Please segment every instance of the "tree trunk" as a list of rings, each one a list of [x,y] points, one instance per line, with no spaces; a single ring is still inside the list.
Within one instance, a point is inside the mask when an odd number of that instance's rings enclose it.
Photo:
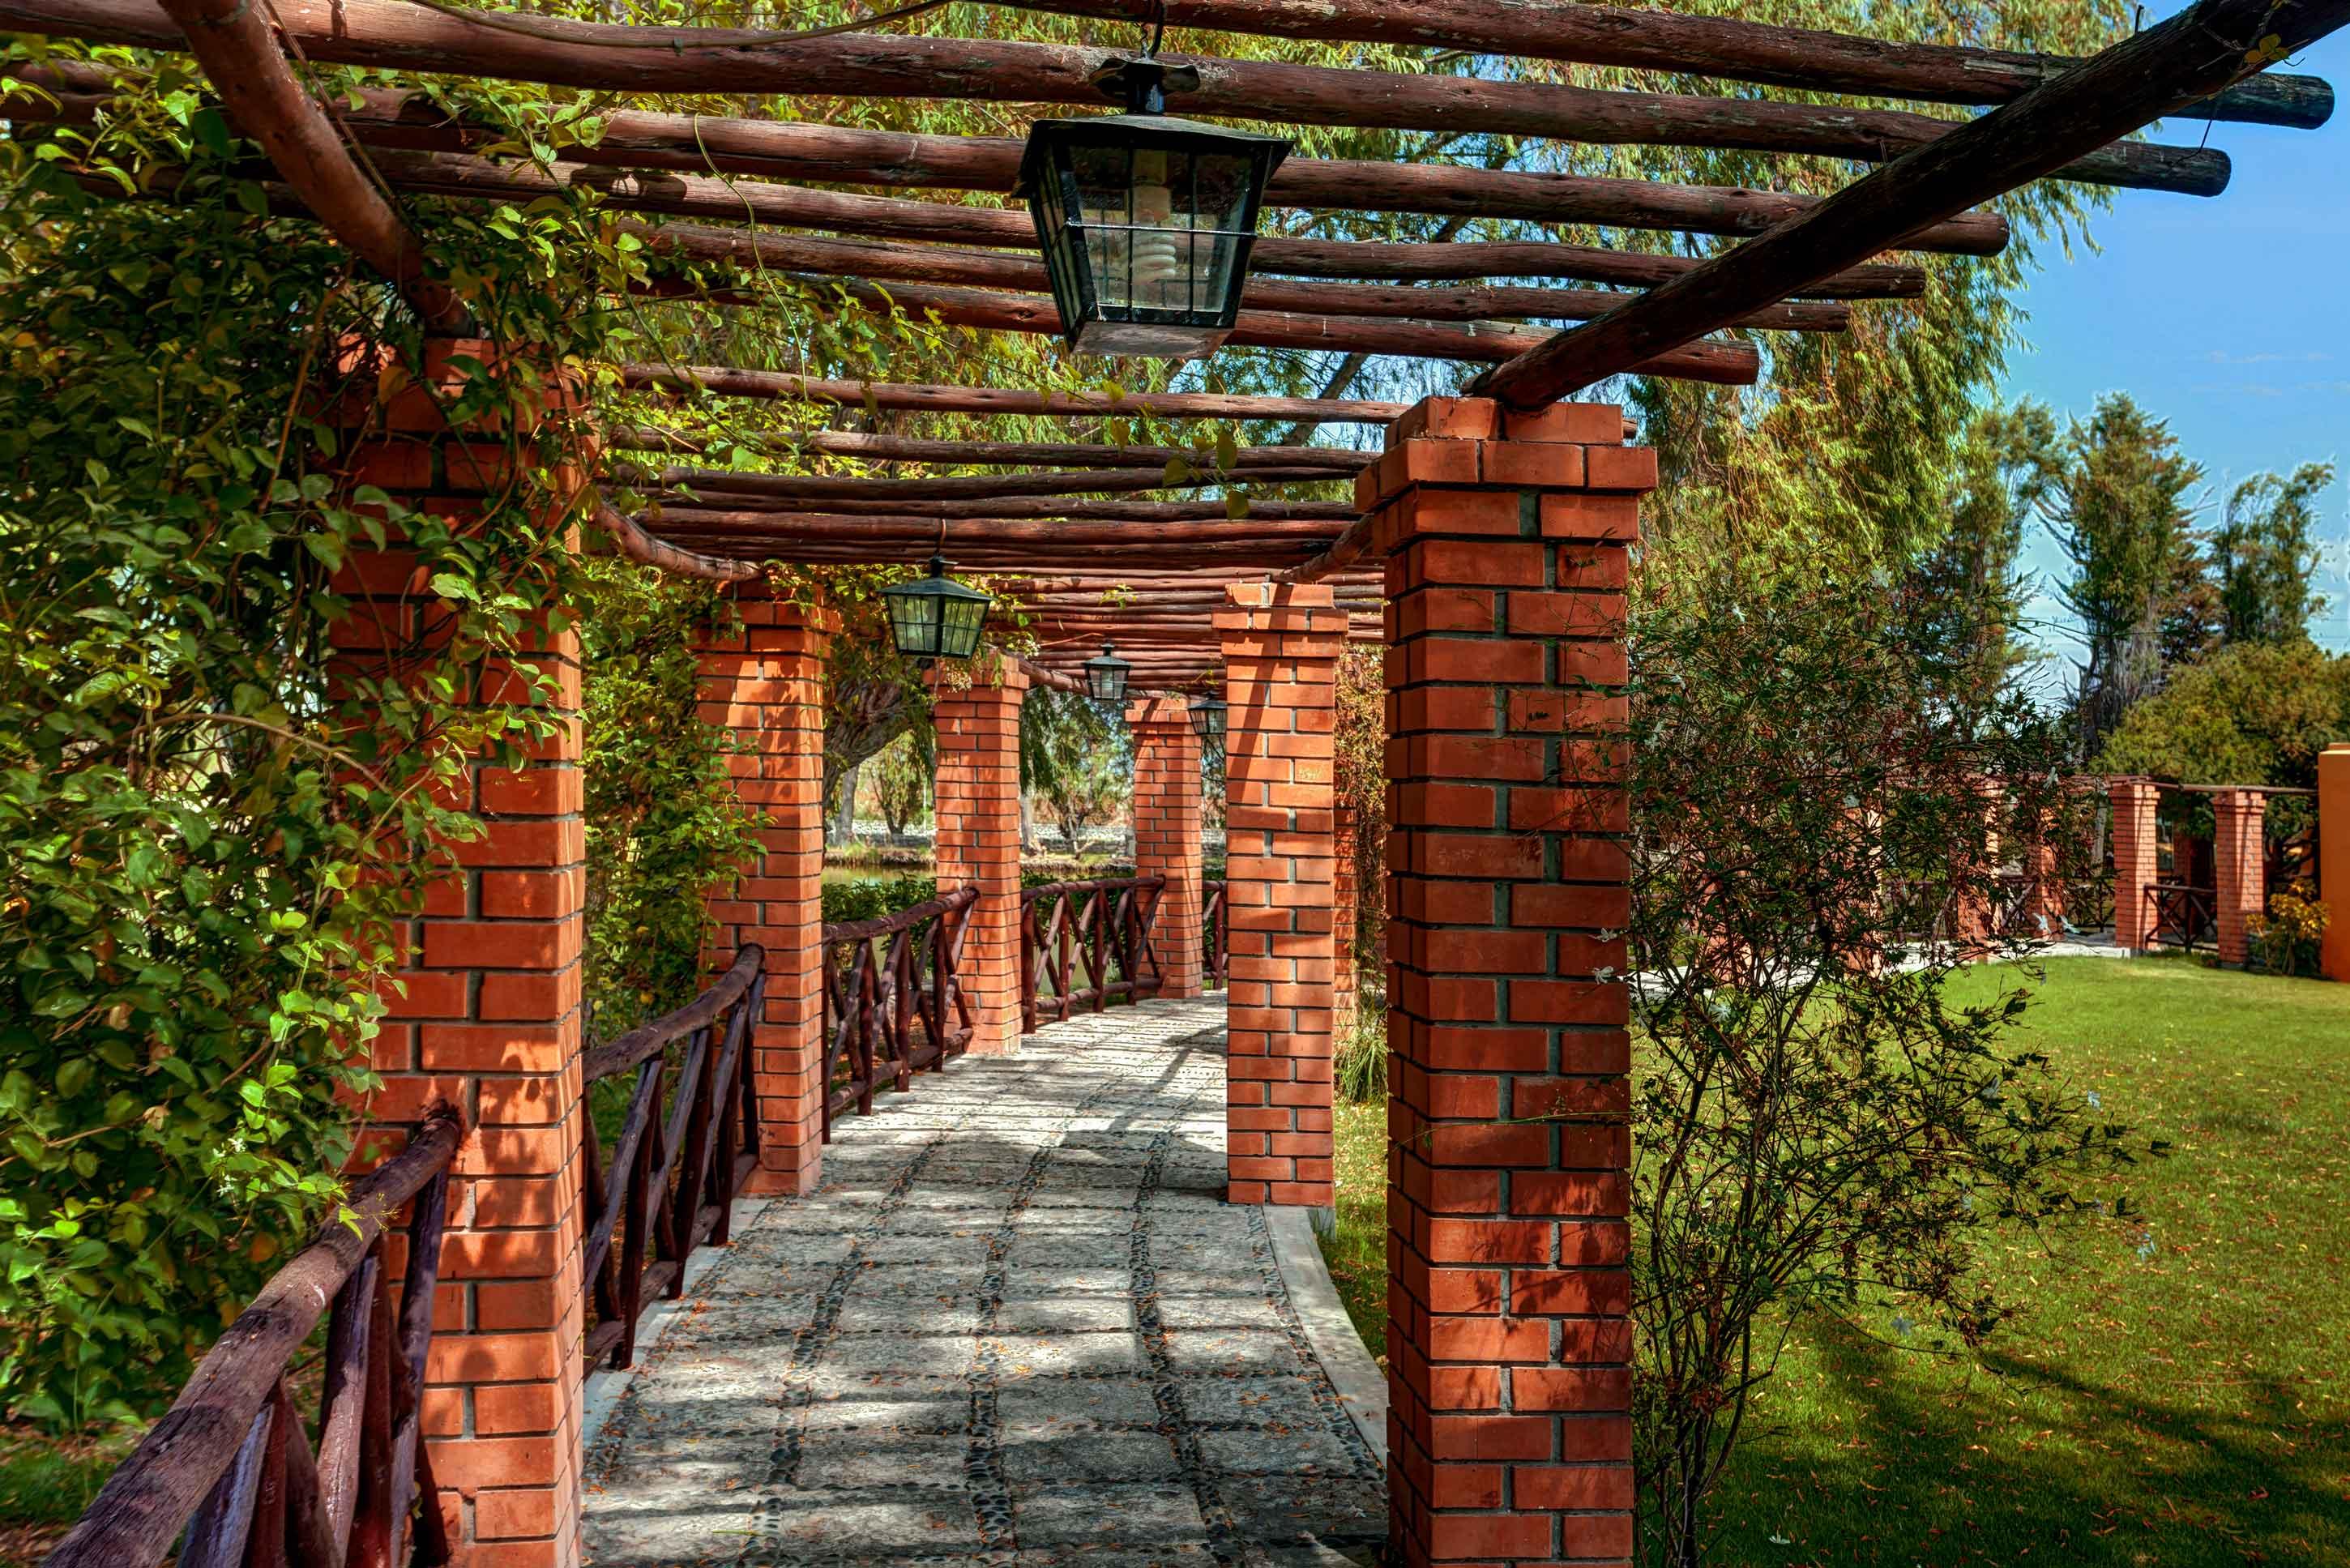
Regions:
[[[847,766],[840,778],[837,806],[828,842],[837,846],[844,846],[854,842],[856,835],[856,800],[859,785],[862,763]]]

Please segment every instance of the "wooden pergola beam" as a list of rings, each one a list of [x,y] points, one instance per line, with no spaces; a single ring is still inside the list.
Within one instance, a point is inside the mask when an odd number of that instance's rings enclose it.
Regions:
[[[1703,335],[1755,306],[1799,292],[1804,282],[1872,254],[1903,234],[2048,173],[2083,148],[2095,146],[2206,98],[2258,70],[2262,60],[2296,50],[2350,22],[2350,0],[2199,0],[2190,9],[2125,41],[1943,139],[1872,173],[1801,217],[1629,302],[1606,318],[1567,332],[1481,379],[1474,389],[1518,409],[1536,409]]]
[[[296,78],[265,17],[243,0],[166,0],[157,14],[193,54],[236,126],[259,143],[280,176],[340,243],[387,280],[430,329],[458,332],[469,326],[468,310],[446,286],[427,276],[422,244],[361,171],[306,88]]]
[[[1378,460],[1378,452],[1307,445],[1240,448],[1230,453],[1231,466],[1220,470],[1213,451],[1114,444],[937,440],[817,429],[727,440],[776,455],[812,454],[856,458],[871,462],[910,462],[941,465],[1077,468],[1083,466],[1163,471],[1172,462],[1241,478],[1251,470],[1321,468],[1338,477],[1350,476]],[[709,449],[708,437],[633,426],[606,432],[604,450],[698,454]]]
[[[653,224],[622,224],[653,253],[765,271],[780,270],[821,276],[964,286],[1047,295],[1052,286],[1042,260],[887,241],[834,239],[691,223]],[[1252,275],[1243,286],[1243,310],[1372,319],[1458,322],[1595,319],[1624,302],[1619,292],[1490,286],[1452,289],[1388,286],[1327,281],[1305,282]],[[1839,302],[1777,303],[1727,326],[1802,331],[1844,331],[1850,324],[1850,307]]]
[[[747,522],[776,515],[919,519],[934,527],[939,521],[1027,520],[1047,518],[1147,524],[1229,520],[1231,512],[1224,501],[1108,501],[1048,496],[937,501],[916,498],[826,499],[816,511],[800,502],[729,493],[723,498],[724,511]],[[1357,516],[1351,502],[1308,502],[1249,500],[1246,517],[1271,522],[1311,522],[1334,529],[1347,528]],[[674,500],[666,504],[672,508],[689,503]]]
[[[1816,203],[1818,197],[1732,187],[1669,185],[1648,181],[1443,165],[1292,158],[1275,172],[1265,197],[1271,206],[1353,212],[1381,211],[1732,235],[1759,234]],[[1009,192],[1016,183],[1023,142],[1014,139],[894,134],[812,123],[615,110],[601,117],[602,133],[594,143],[568,142],[556,151],[563,161],[635,171],[671,171],[686,179],[711,174],[749,174],[775,180]],[[340,123],[371,147],[451,154],[504,142],[505,130],[462,124],[419,94],[365,88],[336,110]],[[786,201],[752,189],[721,212],[707,205],[708,188],[639,179],[631,189],[614,180],[616,201],[646,202],[648,210],[827,226],[824,222],[782,215]],[[1967,213],[1903,239],[1903,248],[1974,254],[1997,254],[2009,241],[2007,223],[1995,213]],[[1268,235],[1267,270],[1328,263],[1335,242],[1285,242]],[[453,193],[484,176],[464,165],[409,164],[402,177]],[[0,22],[30,7],[44,14],[68,0],[0,0]],[[58,81],[101,79],[88,67],[55,65],[39,67]],[[33,94],[14,99],[29,117],[61,111]],[[102,5],[144,7],[148,0],[99,0]],[[803,214],[825,206],[809,196],[795,203]],[[1284,263],[1283,244],[1311,245]]]
[[[1401,6],[1378,0],[1320,0],[1307,7],[1284,0],[1169,0],[1163,15],[1170,26],[1323,41],[1353,41],[1482,53],[1713,78],[1803,90],[1964,105],[2006,103],[2078,63],[2072,57],[1973,47],[1898,42],[1730,18],[1583,4],[1581,0],[1418,0]],[[2334,90],[2320,78],[2279,75],[2255,78],[2178,111],[2183,117],[2313,129],[2327,122],[2334,106]],[[1156,14],[1148,0],[1007,0],[1018,8],[1076,16],[1150,22]]]
[[[619,366],[620,384],[629,389],[764,399],[858,410],[1011,416],[1054,416],[1091,419],[1109,416],[1385,425],[1400,415],[1409,405],[1385,401],[1272,397],[1214,393],[1059,391],[816,379],[788,373],[707,365],[669,366],[634,362]]]
[[[690,492],[694,496],[757,496],[800,503],[842,500],[989,499],[1003,496],[1113,493],[1198,488],[1235,483],[1329,483],[1334,477],[1327,469],[1263,470],[1243,476],[1199,473],[1170,480],[1164,473],[1119,470],[1087,470],[910,478],[790,475],[671,466],[651,476],[664,490]],[[691,504],[690,498],[671,504]]]
[[[1273,348],[1316,352],[1353,352],[1430,359],[1495,363],[1523,354],[1556,334],[1507,324],[1410,322],[1243,309],[1224,342],[1231,347]],[[743,270],[745,282],[801,287],[824,302],[838,298],[882,315],[898,310],[915,319],[930,318],[944,325],[1053,337],[1063,335],[1057,306],[1049,297],[918,284],[873,285],[857,279]],[[1751,343],[1710,340],[1688,342],[1638,367],[1641,374],[1727,385],[1752,385],[1760,379],[1760,354]],[[756,306],[769,297],[755,288],[707,289],[676,278],[650,285],[646,292],[660,297],[686,297],[720,306]]]
[[[986,545],[1121,545],[1145,550],[1207,544],[1259,544],[1293,552],[1311,552],[1326,545],[1339,530],[1329,524],[1249,520],[1160,524],[1146,529],[1114,524],[1033,521],[938,522],[917,518],[750,515],[664,504],[650,520],[664,533],[712,537],[737,536],[766,543],[910,543],[927,546],[934,541],[950,553]]]
[[[812,37],[700,27],[637,26],[503,12],[495,23],[398,0],[276,0],[271,11],[310,59],[354,65],[525,80],[603,91],[935,99],[1100,108],[1106,100],[1094,77],[1114,55],[1107,49],[979,38],[847,34]],[[1599,144],[1714,147],[1882,162],[1934,141],[1953,122],[1908,111],[1853,109],[1755,99],[1663,94],[1169,55],[1167,63],[1197,67],[1200,85],[1171,99],[1174,112],[1285,123],[1497,134]],[[0,27],[169,49],[187,47],[181,30],[154,0],[0,0]],[[2214,194],[2227,183],[2226,156],[2205,150],[2134,142],[2084,149],[2059,165],[2065,177],[2095,182]]]

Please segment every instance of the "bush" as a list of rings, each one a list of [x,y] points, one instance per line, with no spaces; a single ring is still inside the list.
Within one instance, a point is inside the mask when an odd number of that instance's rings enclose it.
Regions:
[[[1388,1048],[1384,999],[1367,992],[1360,992],[1350,1031],[1338,1044],[1334,1070],[1336,1094],[1342,1102],[1360,1105],[1384,1101],[1388,1092]]]
[[[907,876],[893,877],[864,877],[824,883],[821,895],[822,919],[825,924],[844,924],[886,918],[939,897],[937,878],[928,876]]]
[[[2272,895],[2267,911],[2252,916],[2249,925],[2259,966],[2266,972],[2289,976],[2313,976],[2317,973],[2320,947],[2330,922],[2330,908],[2316,898],[2316,889],[2305,879]]]

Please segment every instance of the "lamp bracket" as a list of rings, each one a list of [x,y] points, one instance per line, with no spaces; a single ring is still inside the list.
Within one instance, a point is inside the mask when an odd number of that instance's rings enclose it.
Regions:
[[[1148,55],[1139,57],[1112,56],[1089,73],[1088,80],[1112,100],[1123,102],[1130,113],[1158,114],[1166,112],[1166,92],[1196,92],[1201,84],[1198,67],[1191,65],[1170,65]]]

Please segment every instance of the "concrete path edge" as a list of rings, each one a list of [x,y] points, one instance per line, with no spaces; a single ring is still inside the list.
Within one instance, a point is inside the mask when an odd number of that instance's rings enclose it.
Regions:
[[[1264,1212],[1278,1269],[1311,1348],[1366,1445],[1383,1466],[1387,1459],[1388,1391],[1386,1376],[1357,1334],[1331,1279],[1307,1210],[1292,1207],[1266,1207]]]

